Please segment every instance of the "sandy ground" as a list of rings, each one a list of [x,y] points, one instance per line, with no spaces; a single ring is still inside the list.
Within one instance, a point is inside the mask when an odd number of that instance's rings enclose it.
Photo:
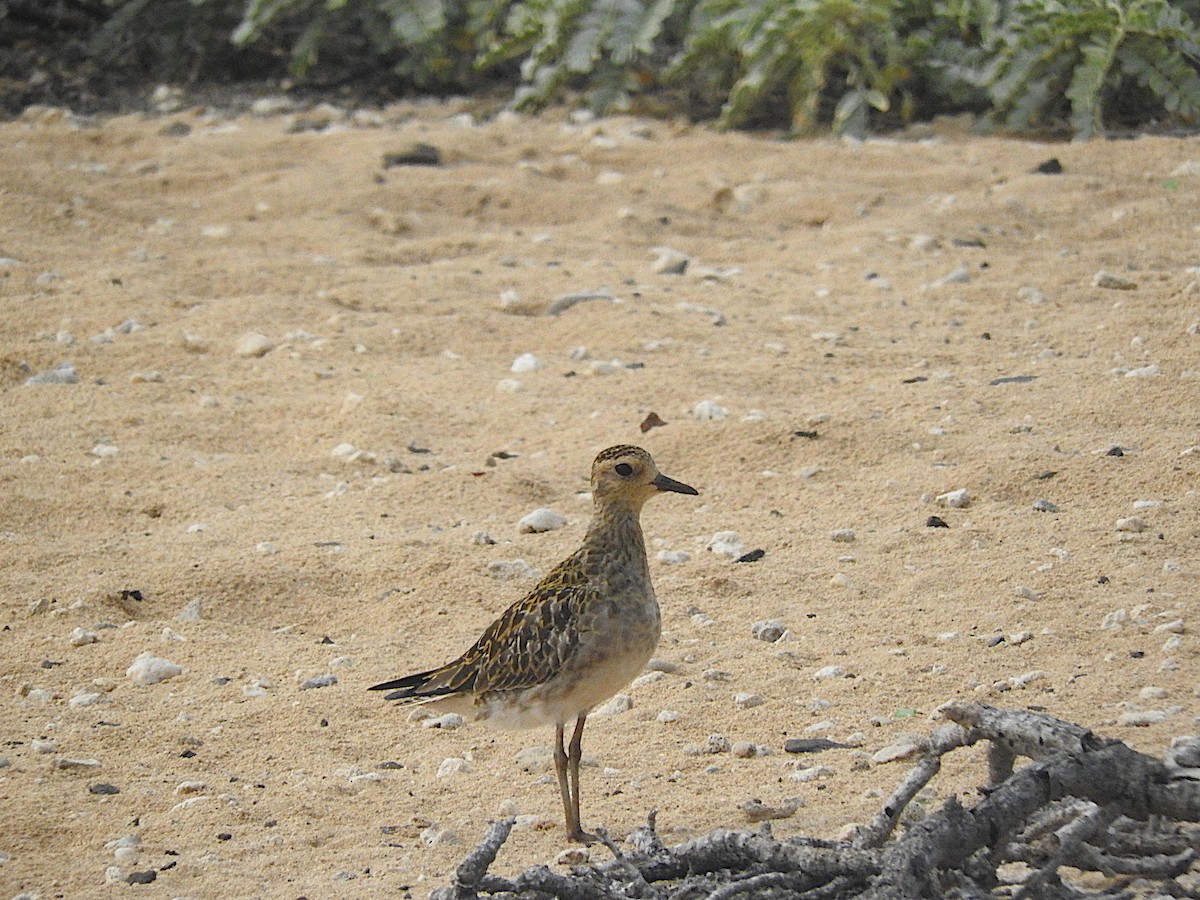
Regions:
[[[439,885],[496,815],[525,814],[496,869],[551,862],[565,846],[556,788],[544,770],[524,771],[515,756],[551,733],[424,729],[367,686],[453,657],[534,581],[499,578],[489,564],[521,560],[542,573],[574,548],[589,519],[586,476],[593,455],[611,443],[642,443],[665,471],[702,492],[653,500],[643,517],[650,552],[687,551],[686,563],[652,563],[665,626],[658,657],[676,670],[630,689],[632,710],[591,720],[585,738],[584,823],[622,837],[656,807],[666,841],[746,822],[741,803],[805,804],[775,832],[832,836],[872,815],[908,766],[862,759],[933,722],[929,714],[951,697],[1047,711],[1160,754],[1173,736],[1197,729],[1200,421],[1200,141],[1158,138],[1064,146],[936,133],[860,144],[788,142],[657,121],[506,118],[473,126],[461,105],[399,107],[319,132],[289,133],[290,115],[229,118],[199,110],[80,123],[46,110],[0,126],[0,647],[1,897],[422,897]],[[970,803],[985,775],[980,750],[952,757],[926,806],[957,792]],[[143,651],[179,664],[182,675],[146,686],[126,674]],[[785,738],[818,735],[860,746],[799,759],[781,752]],[[382,159],[422,141],[442,150],[441,167],[384,166]],[[713,733],[775,751],[751,758],[693,753]],[[520,534],[516,522],[538,506],[557,509],[570,523],[555,533]],[[766,556],[743,564],[705,549],[721,530]],[[556,297],[601,289],[613,296],[545,315]],[[691,257],[683,275],[654,270],[660,245]],[[778,618],[790,631],[778,644],[754,639],[753,622]],[[68,360],[78,383],[25,384]],[[1135,285],[1125,290],[1094,285],[1101,269]],[[789,776],[817,763],[831,770],[810,783]],[[693,415],[706,399],[728,412],[722,420]],[[944,507],[938,494],[967,490],[966,507]],[[638,425],[652,410],[669,424],[643,434]],[[538,371],[510,371],[525,352],[541,360]],[[238,353],[248,333],[266,336],[253,356]],[[438,776],[444,760],[457,757],[470,768]],[[763,704],[739,709],[735,694],[759,694]],[[327,674],[336,684],[301,690],[304,680]],[[1063,174],[1032,171],[1053,155]]]

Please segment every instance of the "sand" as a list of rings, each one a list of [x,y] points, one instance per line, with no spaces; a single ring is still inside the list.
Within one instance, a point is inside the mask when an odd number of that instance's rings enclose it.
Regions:
[[[1197,725],[1200,423],[1200,143],[1159,137],[1065,145],[931,131],[864,143],[793,142],[656,120],[505,117],[473,126],[466,103],[408,105],[322,131],[289,133],[290,115],[231,117],[203,110],[82,122],[46,109],[0,126],[0,480],[0,728],[1,896],[422,897],[446,878],[493,817],[525,815],[496,866],[503,873],[554,860],[565,845],[557,789],[546,772],[517,765],[519,751],[550,744],[550,730],[426,729],[366,687],[452,658],[534,580],[488,569],[518,560],[543,573],[576,546],[590,514],[586,477],[592,456],[611,443],[638,443],[701,495],[657,497],[642,516],[650,552],[687,551],[686,563],[652,563],[665,626],[658,657],[676,670],[629,690],[633,709],[588,722],[583,824],[623,836],[655,808],[666,841],[746,823],[742,803],[804,804],[775,831],[830,837],[871,816],[908,767],[865,762],[873,752],[936,725],[935,708],[952,697],[1051,712],[1156,754]],[[952,756],[925,808],[954,794],[971,803],[985,775],[981,750]],[[182,675],[146,686],[125,674],[144,651],[182,666]],[[688,752],[715,733],[774,751],[749,758]],[[443,165],[384,167],[383,157],[422,141],[440,149]],[[816,735],[858,746],[798,759],[781,751],[785,739]],[[543,506],[569,519],[557,532],[520,534],[517,520]],[[705,548],[723,530],[763,558],[742,564]],[[75,384],[25,384],[67,360],[79,374]],[[688,255],[683,274],[655,272],[658,246]],[[751,625],[770,618],[788,627],[777,644],[754,639]],[[555,299],[579,290],[611,294],[545,315]],[[829,767],[816,782],[791,780],[797,765]],[[1095,285],[1100,270],[1129,281],[1126,290]],[[935,498],[962,488],[968,504],[949,508]],[[638,425],[653,411],[668,424],[643,434]],[[252,356],[238,353],[248,334],[265,335]],[[129,874],[154,871],[153,885],[126,885]],[[541,369],[509,371],[528,352]],[[696,418],[702,400],[726,417]],[[1033,171],[1056,156],[1061,175]]]

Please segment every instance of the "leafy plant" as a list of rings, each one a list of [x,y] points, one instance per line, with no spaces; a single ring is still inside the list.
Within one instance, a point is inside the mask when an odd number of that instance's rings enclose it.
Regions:
[[[762,115],[765,107],[784,104],[793,129],[806,133],[828,119],[835,131],[861,134],[867,130],[870,109],[887,113],[908,71],[902,59],[902,44],[895,30],[895,2],[887,0],[702,0],[692,16],[688,37],[673,69],[676,77],[687,78],[708,66],[710,59],[724,57],[737,60],[737,75],[720,114],[722,126],[739,127]]]
[[[668,16],[675,10],[675,0],[522,0],[511,10],[503,39],[497,40],[479,64],[486,68],[502,60],[524,57],[521,66],[522,83],[517,89],[514,99],[516,106],[533,107],[544,105],[565,85],[576,79],[586,82],[589,104],[598,112],[625,103],[630,93],[638,87],[641,68],[655,52],[655,43]]]
[[[1166,111],[1193,119],[1200,114],[1200,79],[1196,66],[1200,59],[1200,29],[1178,6],[1164,0],[1023,0],[1016,5],[1012,20],[1002,31],[1002,48],[978,71],[978,80],[987,87],[996,117],[1011,127],[1028,128],[1069,112],[1069,121],[1077,137],[1090,137],[1103,129],[1106,104],[1134,83],[1146,90]]]

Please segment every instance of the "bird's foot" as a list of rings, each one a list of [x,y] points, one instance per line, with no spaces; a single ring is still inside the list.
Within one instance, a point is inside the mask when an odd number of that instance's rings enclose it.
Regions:
[[[572,842],[588,845],[595,843],[601,840],[599,836],[585,831],[578,825],[572,829],[568,829],[568,840]]]

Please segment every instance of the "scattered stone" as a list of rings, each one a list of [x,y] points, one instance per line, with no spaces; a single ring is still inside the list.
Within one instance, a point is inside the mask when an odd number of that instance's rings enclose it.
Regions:
[[[826,680],[841,677],[845,675],[845,671],[842,667],[835,665],[828,665],[815,672],[813,676],[813,680]]]
[[[1020,384],[1029,383],[1036,380],[1037,376],[1031,375],[1018,375],[1014,376],[1005,376],[994,378],[988,382],[988,386],[995,386],[1007,384]]]
[[[93,783],[88,786],[88,792],[95,795],[115,795],[120,793],[120,789],[116,786],[108,783]]]
[[[969,271],[966,267],[960,266],[933,282],[931,286],[939,287],[951,284],[962,283],[966,283],[970,281],[970,275]]]
[[[1033,510],[1041,512],[1055,512],[1059,511],[1059,507],[1054,503],[1045,499],[1038,499],[1032,504]]]
[[[73,628],[68,642],[73,646],[78,647],[98,642],[99,638],[96,633],[80,627]]]
[[[299,685],[299,690],[306,690],[322,688],[334,685],[338,683],[337,677],[332,674],[324,674],[324,675],[312,677],[305,680]]]
[[[1142,710],[1134,708],[1123,712],[1118,716],[1117,723],[1119,725],[1134,727],[1147,727],[1163,722],[1167,717],[1167,712],[1159,710]]]
[[[1161,374],[1161,370],[1159,366],[1155,364],[1148,365],[1127,370],[1123,372],[1124,377],[1132,378],[1147,377],[1153,377]]]
[[[832,749],[847,749],[849,745],[822,738],[792,738],[785,741],[784,746],[784,752],[796,754],[821,752]]]
[[[157,872],[151,868],[147,870],[135,871],[129,873],[125,878],[126,883],[131,885],[140,884],[149,884],[154,882],[157,878]]]
[[[444,730],[454,730],[460,727],[464,724],[464,719],[459,713],[447,713],[440,716],[426,718],[421,722],[421,726],[425,728],[438,728]]]
[[[531,353],[524,353],[515,358],[510,367],[510,371],[514,373],[519,374],[534,372],[543,368],[543,364],[536,356]]]
[[[99,768],[101,764],[96,758],[77,758],[61,757],[53,760],[53,768],[66,771],[91,770]]]
[[[941,517],[934,515],[928,517],[925,523],[925,527],[936,528],[949,528],[949,526]]]
[[[870,757],[875,764],[883,764],[897,760],[913,758],[925,752],[926,748],[920,740],[903,739],[881,749]]]
[[[173,792],[177,795],[189,795],[201,793],[207,789],[207,784],[199,780],[186,780],[181,782],[175,787]]]
[[[539,508],[524,516],[518,523],[518,529],[520,533],[541,533],[563,528],[567,523],[567,519],[552,509],[544,508]]]
[[[690,261],[690,257],[682,252],[665,246],[651,248],[651,252],[657,255],[651,269],[658,274],[682,275],[686,270]]]
[[[771,820],[790,818],[804,805],[802,798],[791,798],[778,807],[767,806],[759,799],[749,799],[739,804],[739,808],[750,823],[758,823]]]
[[[751,742],[743,741],[733,743],[730,750],[732,756],[743,759],[752,758],[759,755],[759,746]]]
[[[759,694],[740,692],[734,695],[734,705],[740,709],[750,709],[762,705],[765,701]]]
[[[742,555],[744,549],[737,532],[729,531],[722,531],[714,534],[707,544],[706,549],[719,555],[734,559]]]
[[[1181,634],[1185,632],[1185,626],[1182,619],[1175,619],[1158,625],[1153,629],[1153,633],[1158,634],[1164,633]]]
[[[522,559],[500,560],[489,562],[486,567],[488,575],[499,580],[534,579],[541,577],[541,573]]]
[[[754,638],[762,641],[774,643],[782,637],[786,630],[785,624],[778,620],[761,620],[752,624],[751,633]]]
[[[1124,277],[1101,270],[1093,275],[1092,285],[1099,288],[1115,290],[1135,290],[1138,286],[1136,282]]]
[[[461,757],[448,757],[442,761],[437,770],[436,777],[441,778],[446,778],[454,776],[461,773],[469,773],[474,769],[471,763],[468,759]]]
[[[692,555],[685,551],[669,551],[665,550],[659,552],[656,556],[657,560],[665,564],[672,565],[677,565],[685,563],[689,561]]]
[[[146,651],[139,655],[126,671],[127,677],[142,685],[152,685],[181,675],[184,671],[183,667],[166,659],[158,657]]]
[[[753,563],[765,558],[765,549],[759,548],[748,552],[734,559],[734,563]]]
[[[1062,174],[1064,169],[1057,157],[1051,157],[1036,166],[1031,172],[1038,174],[1055,175]]]
[[[819,765],[803,768],[799,768],[789,775],[789,780],[793,782],[806,783],[829,777],[835,774],[835,770],[828,766]]]
[[[709,754],[717,754],[731,752],[732,745],[728,738],[721,734],[712,734],[708,736],[702,752]]]
[[[30,376],[25,381],[25,385],[64,384],[73,384],[78,383],[79,379],[77,371],[73,363],[65,361],[46,371]]]
[[[593,710],[591,716],[604,716],[615,715],[626,712],[633,708],[634,702],[631,696],[624,694],[617,694]]]
[[[732,673],[723,670],[713,669],[708,669],[703,672],[702,676],[703,680],[713,682],[727,682],[733,679]]]
[[[442,159],[440,151],[436,146],[423,142],[417,142],[402,151],[384,153],[382,160],[383,169],[404,166],[427,166],[434,167],[442,165]]]
[[[1018,299],[1023,301],[1032,305],[1043,305],[1046,301],[1046,297],[1041,291],[1031,286],[1023,286],[1018,291]]]
[[[969,504],[971,499],[968,490],[963,488],[950,491],[936,496],[936,500],[938,503],[949,508],[961,508],[965,507]]]
[[[273,342],[265,335],[255,332],[250,332],[240,338],[235,348],[235,354],[240,357],[251,358],[256,358],[264,356],[274,348]]]
[[[834,542],[847,543],[852,543],[855,539],[855,532],[851,529],[836,529],[830,532],[830,540]]]
[[[693,406],[692,414],[694,418],[704,421],[717,421],[724,420],[728,414],[728,410],[724,407],[711,400],[706,399],[700,401]]]
[[[57,751],[58,747],[57,742],[51,739],[40,739],[36,738],[31,741],[30,747],[35,753],[44,754],[49,754]]]
[[[606,290],[597,290],[593,291],[584,291],[569,293],[561,296],[552,301],[545,311],[545,315],[557,315],[579,304],[587,302],[600,301],[614,302],[616,298]]]
[[[677,722],[681,715],[676,711],[672,710],[661,710],[655,719],[660,723],[667,724]]]
[[[586,865],[590,859],[590,853],[586,847],[572,847],[561,851],[555,858],[555,865],[571,867]]]
[[[666,426],[668,423],[663,420],[658,414],[652,411],[644,418],[639,427],[642,433],[646,433],[654,428]]]
[[[1115,527],[1118,532],[1137,533],[1144,532],[1148,527],[1146,521],[1139,516],[1121,517],[1116,522]]]
[[[82,692],[72,697],[68,702],[69,708],[84,708],[99,703],[104,696],[98,692]]]

